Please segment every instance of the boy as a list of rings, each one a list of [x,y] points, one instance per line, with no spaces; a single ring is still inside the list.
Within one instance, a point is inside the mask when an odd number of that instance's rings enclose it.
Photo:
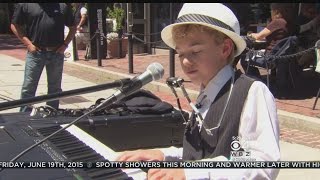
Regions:
[[[241,148],[250,153],[249,160],[266,161],[275,161],[280,160],[279,141],[279,129],[275,104],[273,96],[265,85],[233,70],[232,65],[235,56],[239,55],[246,46],[245,42],[239,35],[240,27],[237,19],[230,9],[219,3],[194,3],[190,4],[184,4],[175,23],[164,28],[161,35],[164,42],[177,51],[184,72],[192,81],[200,86],[200,94],[197,100],[200,114],[192,114],[186,126],[183,144],[183,148],[172,147],[163,149],[128,151],[120,155],[117,160],[122,161],[161,161],[165,160],[220,161],[235,160],[231,153]],[[147,179],[265,179],[275,179],[279,171],[278,169],[213,169],[149,169]]]

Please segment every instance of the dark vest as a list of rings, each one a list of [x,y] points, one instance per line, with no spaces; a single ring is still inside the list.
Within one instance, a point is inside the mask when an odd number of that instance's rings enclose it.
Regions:
[[[252,84],[255,80],[244,75],[238,70],[235,75],[235,80],[232,93],[230,99],[228,106],[219,128],[216,128],[211,131],[211,135],[205,131],[203,125],[200,132],[199,131],[198,123],[195,119],[194,113],[192,114],[189,122],[187,123],[183,142],[183,160],[197,160],[207,158],[211,158],[222,155],[228,158],[230,157],[231,145],[233,135],[234,136],[238,136],[239,125],[242,109],[247,96],[249,90]],[[222,114],[224,108],[230,91],[231,78],[223,87],[218,94],[214,101],[211,105],[205,118],[203,123],[205,124],[207,128],[211,128],[216,127]]]

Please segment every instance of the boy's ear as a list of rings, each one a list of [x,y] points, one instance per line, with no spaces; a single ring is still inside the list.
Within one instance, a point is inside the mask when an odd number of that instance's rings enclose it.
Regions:
[[[226,58],[229,57],[230,53],[231,54],[232,49],[234,45],[232,40],[229,38],[228,38],[224,40],[223,45],[223,52],[222,52],[224,57]]]

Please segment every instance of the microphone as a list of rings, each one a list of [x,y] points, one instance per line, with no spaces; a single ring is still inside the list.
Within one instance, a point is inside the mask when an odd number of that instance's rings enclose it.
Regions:
[[[154,80],[158,80],[162,78],[164,74],[164,70],[162,65],[159,63],[151,63],[147,68],[145,72],[133,78],[130,83],[117,91],[112,95],[96,107],[95,111],[98,111],[109,106],[114,103],[135,92],[141,88],[141,87],[150,82]]]

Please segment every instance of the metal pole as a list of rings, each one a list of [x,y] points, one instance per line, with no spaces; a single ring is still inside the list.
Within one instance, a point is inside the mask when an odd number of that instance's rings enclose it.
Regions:
[[[132,9],[132,5],[131,3],[127,3],[127,21],[128,37],[128,59],[129,63],[128,61],[129,67],[129,73],[133,73],[133,43],[132,32],[133,20]]]
[[[145,33],[144,38],[145,45],[144,43],[145,52],[149,54],[151,54],[151,44],[148,42],[151,42],[150,29],[150,22],[151,18],[150,13],[150,3],[144,3],[144,35]]]
[[[170,72],[169,77],[175,77],[175,54],[174,49],[170,48],[169,54],[169,58]],[[171,2],[170,5],[170,22],[171,24],[174,23],[173,16],[173,6]]]
[[[72,54],[73,52],[74,61],[79,60],[78,52],[76,40],[76,37],[74,37],[72,41],[73,50]]]
[[[131,32],[128,36],[128,50],[129,66],[129,73],[133,73],[133,40]]]
[[[118,58],[121,58],[122,56],[122,29],[118,30]]]
[[[128,78],[124,79],[122,79],[114,81],[109,83],[94,86],[84,87],[86,88],[75,89],[67,91],[54,93],[45,95],[27,98],[16,100],[0,103],[0,111],[26,105],[34,104],[49,101],[77,95],[82,94],[95,92],[103,90],[115,88],[119,87],[121,88],[131,83],[132,81]]]
[[[318,90],[316,98],[312,109],[315,110],[316,105],[320,94],[320,87],[319,90]]]
[[[98,30],[96,32],[96,41],[97,55],[98,66],[102,66],[101,49],[100,44],[99,39],[100,41],[100,34]]]

